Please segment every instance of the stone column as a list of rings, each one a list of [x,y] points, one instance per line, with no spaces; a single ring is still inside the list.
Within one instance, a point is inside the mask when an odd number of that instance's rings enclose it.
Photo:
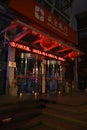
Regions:
[[[10,60],[13,64],[15,61],[15,48],[10,47],[10,45],[8,45],[8,59],[7,64],[8,62],[7,67],[7,74],[6,81],[7,79],[6,84],[6,93],[7,95],[16,96],[17,94],[17,88],[16,83],[16,79],[14,79],[14,69],[16,68],[12,67],[12,66],[13,65],[9,66],[9,62]]]
[[[77,62],[77,58],[75,58],[74,67],[74,71],[73,69],[74,73],[74,79],[75,91],[78,91],[78,69]]]
[[[38,54],[36,57],[35,70],[36,82],[35,90],[37,94],[39,92],[39,88],[38,79]]]
[[[45,76],[46,66],[45,68],[46,64],[45,66],[46,62],[43,58],[42,65],[42,94],[45,94]]]

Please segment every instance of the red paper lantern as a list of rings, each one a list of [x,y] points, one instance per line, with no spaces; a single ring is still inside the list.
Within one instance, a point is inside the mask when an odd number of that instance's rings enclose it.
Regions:
[[[51,40],[47,37],[43,36],[43,37],[40,43],[41,47],[45,48],[46,46],[48,48],[49,47],[53,44],[52,41],[53,40]]]
[[[71,60],[72,59],[78,56],[79,55],[78,52],[72,52],[68,54],[68,56]]]

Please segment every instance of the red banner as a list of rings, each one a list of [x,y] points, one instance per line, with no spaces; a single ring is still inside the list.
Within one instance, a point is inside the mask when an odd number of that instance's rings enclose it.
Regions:
[[[55,16],[50,12],[44,8],[38,3],[34,0],[10,0],[9,7],[11,8],[22,15],[29,19],[34,23],[38,24],[38,26],[39,26],[49,31],[50,31],[63,39],[67,40],[68,41],[76,44],[77,42],[77,32],[70,27],[57,17]]]

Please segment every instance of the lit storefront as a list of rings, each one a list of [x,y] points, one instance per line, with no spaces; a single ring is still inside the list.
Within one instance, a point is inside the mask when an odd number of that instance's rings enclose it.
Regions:
[[[11,32],[11,34],[9,38],[10,41],[8,47],[8,56],[7,77],[7,87],[6,91],[11,95],[16,95],[16,94],[21,92],[28,93],[33,93],[37,92],[42,94],[50,92],[56,92],[60,89],[62,91],[66,91],[65,88],[65,66],[64,66],[67,61],[67,59],[71,59],[72,60],[83,53],[74,47],[77,43],[77,34],[74,30],[59,19],[45,9],[39,4],[36,1],[32,0],[25,0],[27,1],[21,0],[11,0],[9,4],[10,10],[11,8],[14,12],[18,13],[17,19],[13,20],[11,24],[7,29],[6,32]],[[12,34],[12,29],[14,33]]]

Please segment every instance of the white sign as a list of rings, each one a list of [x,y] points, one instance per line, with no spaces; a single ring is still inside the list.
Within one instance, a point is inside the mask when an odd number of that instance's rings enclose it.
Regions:
[[[8,64],[9,67],[11,67],[15,68],[16,66],[16,62],[12,61],[9,61]]]
[[[35,6],[35,17],[41,21],[44,22],[44,10],[37,6]]]

